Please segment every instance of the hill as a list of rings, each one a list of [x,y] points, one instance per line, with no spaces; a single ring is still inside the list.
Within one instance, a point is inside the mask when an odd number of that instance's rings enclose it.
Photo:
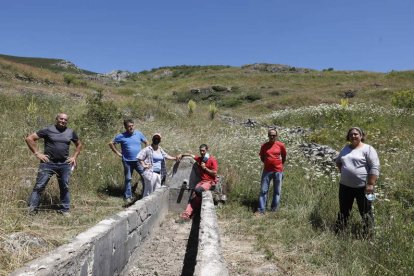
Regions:
[[[50,70],[54,72],[63,72],[79,74],[93,75],[97,73],[86,70],[81,69],[71,62],[61,59],[40,58],[34,57],[20,57],[0,54],[0,58],[5,60],[10,61],[17,63],[28,65],[39,68]]]
[[[123,174],[121,162],[106,146],[116,133],[123,131],[122,118],[134,118],[137,128],[149,137],[156,132],[162,133],[162,146],[171,156],[183,152],[196,152],[200,143],[207,143],[219,162],[219,172],[225,180],[228,202],[218,210],[225,241],[239,244],[237,255],[226,254],[234,272],[242,275],[253,274],[252,265],[267,267],[275,262],[286,274],[327,275],[412,275],[414,270],[412,241],[414,237],[413,131],[414,71],[379,73],[359,71],[316,70],[275,64],[253,64],[240,67],[222,66],[175,66],[130,73],[115,78],[54,67],[58,59],[35,59],[4,56],[0,58],[0,150],[2,154],[0,180],[0,274],[5,275],[22,264],[62,244],[98,221],[122,209]],[[331,162],[318,155],[312,159],[303,151],[304,145],[323,145],[339,151],[346,142],[344,137],[348,127],[357,125],[365,129],[368,143],[378,150],[381,163],[381,176],[376,189],[378,199],[375,204],[376,228],[373,240],[360,237],[361,226],[358,214],[354,210],[349,229],[339,236],[332,231],[338,209],[338,175]],[[48,186],[42,198],[42,209],[37,216],[27,216],[27,199],[35,183],[38,160],[27,150],[23,137],[53,122],[56,113],[64,111],[70,115],[69,125],[76,130],[85,146],[78,160],[78,166],[71,178],[72,216],[67,219],[54,212],[60,198],[55,178]],[[262,165],[257,156],[260,145],[266,141],[267,126],[276,126],[288,152],[280,210],[263,218],[255,217]],[[248,259],[252,251],[261,255],[260,263]],[[137,197],[141,192],[140,180],[134,176]]]

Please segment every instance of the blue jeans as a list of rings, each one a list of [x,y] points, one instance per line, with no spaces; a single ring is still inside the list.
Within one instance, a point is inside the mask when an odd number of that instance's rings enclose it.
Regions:
[[[123,160],[124,174],[124,188],[125,186],[124,196],[126,199],[132,197],[131,183],[133,171],[136,170],[141,176],[144,170],[139,161],[127,161]]]
[[[38,208],[40,203],[41,195],[49,181],[52,176],[56,174],[60,190],[61,211],[65,212],[69,211],[70,207],[70,201],[69,182],[71,171],[71,165],[65,162],[59,163],[47,162],[49,163],[40,163],[37,176],[36,183],[34,187],[31,195],[29,204],[30,208],[34,210]]]
[[[263,171],[261,181],[261,188],[259,198],[259,203],[258,212],[263,213],[264,213],[266,209],[267,197],[270,185],[270,181],[273,180],[274,188],[273,196],[271,206],[271,210],[274,211],[279,207],[281,195],[281,190],[283,174],[282,172],[269,172]]]

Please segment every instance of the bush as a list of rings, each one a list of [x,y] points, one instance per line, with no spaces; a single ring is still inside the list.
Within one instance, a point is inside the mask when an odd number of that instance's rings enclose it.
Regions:
[[[393,95],[392,100],[392,104],[397,107],[402,108],[412,109],[414,106],[414,89],[410,89],[408,90],[403,90],[398,92]]]
[[[188,103],[188,115],[191,116],[193,115],[191,114],[193,114],[195,110],[197,105],[195,101],[191,100],[189,100]]]
[[[238,99],[231,98],[227,99],[220,101],[220,106],[227,107],[235,107],[241,105],[243,103],[241,99]]]
[[[243,98],[246,100],[250,102],[254,102],[254,101],[262,99],[262,96],[260,94],[256,93],[252,93],[247,95]]]
[[[86,114],[82,117],[80,122],[78,122],[82,129],[88,133],[91,131],[94,133],[98,130],[104,132],[108,130],[111,126],[115,124],[117,120],[121,118],[121,114],[115,104],[111,101],[103,101],[103,95],[101,91],[98,91],[97,93],[87,98],[86,103]]]
[[[209,109],[210,119],[213,120],[218,111],[218,109],[215,103],[213,103],[209,105]]]
[[[69,74],[65,74],[63,75],[64,81],[67,85],[73,84],[76,79],[77,78],[73,75]]]

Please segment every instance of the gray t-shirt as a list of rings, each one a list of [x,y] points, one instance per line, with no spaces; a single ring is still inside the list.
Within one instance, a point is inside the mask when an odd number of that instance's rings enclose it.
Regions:
[[[51,125],[36,132],[38,137],[44,139],[44,154],[48,156],[51,162],[65,162],[69,156],[69,152],[70,142],[74,142],[78,141],[78,137],[76,133],[72,129],[68,128],[62,129],[57,129],[55,125]]]
[[[355,188],[365,187],[369,173],[370,174],[379,176],[380,162],[376,150],[371,146],[364,143],[362,147],[353,149],[348,145],[343,148],[336,159],[336,164],[342,164],[341,169],[341,174],[340,183],[347,186]]]

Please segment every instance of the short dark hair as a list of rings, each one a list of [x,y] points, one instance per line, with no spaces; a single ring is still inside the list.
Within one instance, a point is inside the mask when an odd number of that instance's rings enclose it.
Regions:
[[[276,128],[269,128],[268,131],[268,135],[269,135],[271,131],[275,131],[276,135],[278,135],[278,130],[277,132]]]
[[[199,147],[199,149],[204,148],[207,150],[208,150],[208,148],[207,144],[201,144]]]
[[[123,122],[125,129],[127,126],[127,124],[131,124],[129,123],[134,124],[134,121],[131,119],[125,119]]]
[[[350,141],[350,132],[353,130],[357,130],[361,136],[361,141],[364,142],[365,140],[365,132],[359,127],[351,127],[348,131],[346,137],[346,141]]]

